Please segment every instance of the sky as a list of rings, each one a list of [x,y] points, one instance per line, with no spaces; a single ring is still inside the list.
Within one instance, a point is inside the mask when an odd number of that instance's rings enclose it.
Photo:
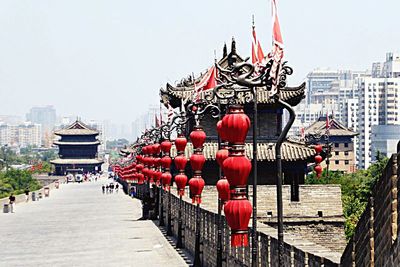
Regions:
[[[159,89],[168,82],[173,83],[190,74],[202,72],[213,64],[215,51],[220,59],[224,42],[230,44],[232,37],[236,39],[238,52],[245,57],[250,56],[252,15],[255,16],[256,30],[264,50],[269,52],[271,41],[271,20],[270,0],[168,0],[149,0],[145,1],[127,0],[0,0],[0,114],[12,114],[24,116],[32,106],[45,105],[54,105],[59,116],[72,114],[87,118],[129,124],[138,116],[147,111],[149,106],[159,103]],[[305,79],[307,73],[318,67],[364,70],[371,67],[372,62],[384,61],[386,51],[400,51],[400,20],[398,16],[400,1],[396,0],[302,0],[278,0],[278,11],[285,48],[285,56],[295,72],[289,80],[289,86],[296,86]]]

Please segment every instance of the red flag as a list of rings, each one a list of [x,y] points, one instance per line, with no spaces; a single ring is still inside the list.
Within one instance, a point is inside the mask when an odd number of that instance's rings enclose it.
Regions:
[[[274,95],[277,93],[277,89],[279,70],[284,54],[283,51],[283,41],[281,33],[280,26],[277,14],[276,0],[271,0],[272,6],[272,22],[273,30],[272,28],[273,45],[272,50],[269,57],[273,59],[273,63],[271,67],[270,73],[270,77],[271,77],[273,82],[271,91],[269,95]]]
[[[262,49],[259,41],[256,36],[255,26],[253,24],[253,29],[252,33],[253,37],[252,44],[252,63],[255,64],[259,64],[263,63],[264,59],[264,53]]]
[[[216,78],[217,76],[217,70],[214,64],[207,72],[203,77],[199,83],[194,83],[195,91],[194,99],[195,101],[199,99],[200,97],[200,93],[214,88],[217,84]]]

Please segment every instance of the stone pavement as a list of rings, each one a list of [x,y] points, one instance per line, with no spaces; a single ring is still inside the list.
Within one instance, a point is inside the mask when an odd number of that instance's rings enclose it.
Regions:
[[[159,266],[188,266],[185,262],[167,241],[158,228],[152,221],[141,221],[136,219],[141,218],[141,207],[140,202],[125,195],[121,189],[118,194],[102,195],[101,185],[107,182],[104,178],[98,181],[79,184],[61,184],[59,190],[52,190],[49,198],[42,199],[38,202],[23,203],[16,205],[14,214],[0,214],[0,266],[136,266],[144,266],[148,267]]]

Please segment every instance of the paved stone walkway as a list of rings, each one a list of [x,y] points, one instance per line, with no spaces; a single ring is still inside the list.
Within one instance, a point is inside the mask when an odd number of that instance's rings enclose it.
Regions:
[[[101,185],[107,181],[103,179],[96,182],[79,184],[61,184],[59,190],[51,190],[50,198],[42,199],[38,202],[23,203],[16,205],[14,214],[0,214],[0,266],[143,266],[150,267],[157,266],[188,266],[185,262],[167,241],[153,222],[136,220],[141,216],[141,206],[139,201],[130,198],[121,191],[117,194],[103,195],[101,191]]]

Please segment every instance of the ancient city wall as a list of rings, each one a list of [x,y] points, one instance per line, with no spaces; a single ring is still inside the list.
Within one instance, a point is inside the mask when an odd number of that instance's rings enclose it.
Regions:
[[[390,159],[382,175],[374,187],[373,192],[366,209],[360,218],[353,237],[348,244],[341,259],[342,266],[400,266],[400,255],[398,255],[399,248],[398,237],[399,233],[398,214],[399,205],[398,201],[399,195],[399,170],[400,154],[394,154]]]

